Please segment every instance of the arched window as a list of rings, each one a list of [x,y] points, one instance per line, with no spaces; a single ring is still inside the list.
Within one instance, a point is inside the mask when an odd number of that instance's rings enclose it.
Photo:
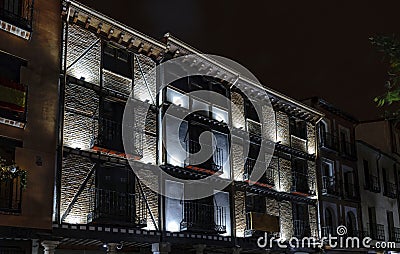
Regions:
[[[348,211],[350,212],[347,212],[347,222],[346,220],[347,231],[350,237],[351,236],[356,236],[357,225],[356,218],[353,212],[352,211]]]
[[[326,208],[325,211],[325,218],[324,216],[325,225],[322,229],[322,233],[324,237],[329,237],[329,235],[333,235],[333,229],[334,219],[333,215],[334,215],[333,211],[329,208]]]

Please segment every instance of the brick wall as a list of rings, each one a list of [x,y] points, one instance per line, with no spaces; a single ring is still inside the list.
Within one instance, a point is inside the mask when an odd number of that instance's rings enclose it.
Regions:
[[[73,155],[67,155],[63,160],[63,168],[61,174],[61,193],[60,214],[63,215],[87,176],[91,170],[95,165],[90,159],[81,156]],[[70,223],[86,223],[87,219],[87,215],[89,211],[89,186],[94,183],[94,177],[92,177],[84,188],[82,192],[69,214],[63,222]]]
[[[244,149],[242,143],[242,139],[232,136],[232,151],[231,151],[233,170],[234,180],[238,181],[242,181],[243,180],[244,166]]]
[[[281,158],[279,158],[280,173],[279,186],[280,191],[286,192],[290,192],[291,191],[292,183],[292,173],[291,162],[292,161]]]
[[[240,128],[242,127],[244,131],[245,126],[244,109],[244,100],[242,96],[238,93],[237,92],[233,92],[231,93],[232,111],[232,126],[236,128]]]
[[[315,206],[311,205],[308,206],[309,212],[309,220],[311,232],[311,236],[316,237],[318,237],[318,218],[317,209]]]
[[[277,131],[277,141],[281,141],[281,144],[289,146],[290,144],[289,122],[289,119],[286,113],[280,111],[276,111],[276,117],[277,127],[276,125]]]
[[[246,228],[246,223],[245,204],[245,192],[239,191],[235,191],[234,196],[235,212],[235,216],[236,236],[238,237],[242,237],[244,236],[244,232]]]
[[[98,114],[99,96],[92,90],[73,84],[67,84],[66,87],[65,106],[64,125],[64,145],[74,148],[89,149],[93,141],[97,136],[98,125],[94,118],[98,118]]]
[[[92,49],[88,51],[85,55],[70,68],[67,70],[67,74],[75,77],[79,79],[84,76],[85,81],[95,84],[100,84],[100,70],[101,48],[101,44],[99,40]],[[67,43],[68,47],[67,52],[67,67],[71,65],[74,61],[80,57],[84,51],[88,48],[98,39],[96,35],[90,32],[84,30],[75,25],[72,24],[68,26],[68,39]]]
[[[316,143],[317,141],[316,130],[315,126],[311,123],[307,122],[307,136],[308,142],[307,140],[308,146],[308,153],[313,154],[315,154],[316,150]]]
[[[134,65],[134,98],[143,101],[147,100],[152,103],[152,97],[155,101],[157,92],[156,89],[156,71],[155,66],[156,68],[155,62],[150,58],[146,56],[138,54],[135,54]],[[143,70],[143,75],[142,73]]]
[[[287,239],[293,236],[293,221],[292,204],[288,201],[284,201],[280,202],[280,220],[281,232],[281,236]]]
[[[275,113],[273,109],[270,107],[265,105],[263,106],[262,107],[262,114],[263,120],[262,118],[263,124],[263,130],[262,134],[263,138],[267,140],[274,141],[276,140],[276,130],[275,117]]]

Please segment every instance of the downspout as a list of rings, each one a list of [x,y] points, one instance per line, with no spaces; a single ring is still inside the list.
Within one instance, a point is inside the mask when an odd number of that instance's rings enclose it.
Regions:
[[[62,169],[63,147],[63,134],[64,116],[65,86],[67,82],[67,59],[68,37],[68,26],[70,11],[70,5],[71,4],[67,3],[67,20],[65,21],[65,31],[63,28],[64,21],[62,22],[61,35],[61,44],[60,50],[64,50],[64,57],[63,62],[60,58],[60,66],[63,71],[62,74],[60,72],[59,81],[58,93],[59,101],[59,108],[57,114],[57,136],[58,134],[56,149],[56,153],[55,181],[55,185],[56,203],[54,207],[56,208],[54,219],[54,222],[61,223],[60,208],[61,210],[61,173]],[[63,48],[63,39],[64,41],[64,49]],[[63,37],[63,31],[65,32]]]
[[[377,173],[378,183],[379,190],[381,190],[380,174],[379,173],[379,162],[382,157],[382,154],[380,150],[379,149],[379,153],[376,160]]]

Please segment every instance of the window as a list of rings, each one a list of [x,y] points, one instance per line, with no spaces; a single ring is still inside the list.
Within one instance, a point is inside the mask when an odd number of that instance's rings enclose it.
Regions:
[[[132,171],[124,166],[108,163],[99,165],[96,169],[96,183],[95,187],[90,189],[90,204],[91,210],[89,216],[89,222],[104,223],[106,224],[111,223],[134,224],[144,226],[146,214],[144,200],[140,193],[135,193],[135,178]]]
[[[33,4],[33,0],[0,0],[0,18],[2,25],[1,29],[5,30],[16,35],[25,39],[30,39],[30,33],[32,30],[32,24]],[[7,27],[7,26],[14,26],[10,28],[4,28],[3,25]]]
[[[20,83],[20,70],[22,66],[26,66],[26,61],[6,53],[0,51],[0,94],[3,96],[0,96],[0,117],[19,122],[24,123],[26,116],[26,102],[27,90],[25,86]]]
[[[297,237],[301,237],[310,236],[311,234],[310,226],[309,221],[309,217],[308,215],[309,213],[307,204],[295,203],[294,202],[292,206],[293,218],[293,222],[294,230],[293,235]]]
[[[110,44],[105,43],[103,47],[103,68],[104,68],[112,72],[123,76],[128,78],[132,78],[133,74],[132,68],[133,64],[132,56],[129,52],[124,49],[117,48]]]
[[[13,178],[6,178],[0,182],[0,211],[10,212],[17,213],[21,212],[21,202],[22,194],[21,177],[15,177]],[[1,158],[5,160],[5,165],[12,165],[15,160],[15,153],[16,147],[22,147],[22,142],[6,138],[0,137],[0,154]]]
[[[302,139],[307,139],[307,135],[306,122],[303,120],[296,119],[294,118],[290,118],[289,123],[290,130],[290,134]]]
[[[348,211],[350,212],[347,212],[347,218],[346,222],[348,233],[349,236],[352,237],[358,236],[357,232],[357,222],[356,217],[352,211]]]
[[[266,201],[265,197],[250,193],[246,193],[246,211],[248,212],[265,213],[266,211]]]

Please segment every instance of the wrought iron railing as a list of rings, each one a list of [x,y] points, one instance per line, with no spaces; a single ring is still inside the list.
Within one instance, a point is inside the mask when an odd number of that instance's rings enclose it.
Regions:
[[[216,145],[206,144],[199,143],[198,141],[187,139],[185,143],[186,143],[186,150],[189,154],[185,160],[185,167],[190,166],[198,167],[203,169],[210,170],[216,172],[223,173],[223,165],[224,161],[223,154],[223,150]],[[207,154],[208,151],[211,156],[209,158],[200,158],[201,156],[196,155],[201,149],[206,150],[203,154]]]
[[[0,20],[3,20],[20,28],[24,29],[28,31],[32,31],[33,8],[33,0],[20,1],[19,6],[14,6],[19,1],[9,0],[0,1]]]
[[[125,150],[122,138],[122,123],[102,117],[98,117],[100,118],[94,120],[93,128],[98,128],[98,131],[93,130],[94,136],[93,141],[93,145],[100,148],[104,149],[118,152],[125,153]],[[131,142],[124,144],[128,146],[128,152],[133,154],[131,155],[139,158],[143,157],[143,130],[140,130],[134,127],[129,130]]]
[[[389,230],[390,234],[390,238],[389,241],[396,242],[396,243],[400,243],[400,228],[394,227]]]
[[[347,199],[358,200],[360,199],[359,190],[359,186],[356,184],[350,183],[346,183],[344,184],[343,197]]]
[[[379,182],[379,178],[378,177],[373,175],[369,175],[366,184],[366,188],[371,191],[374,192],[379,193],[381,190]]]
[[[314,194],[314,187],[315,183],[313,179],[310,179],[309,175],[304,173],[301,173],[296,171],[292,171],[292,186],[291,191],[294,192],[298,192],[306,194]]]
[[[180,226],[181,231],[203,232],[212,233],[226,233],[226,208],[219,206],[204,204],[198,202],[188,201],[182,201],[183,206],[182,215],[182,220]]]
[[[338,149],[338,140],[337,136],[334,135],[328,132],[326,132],[322,134],[321,139],[321,146],[326,147],[324,148],[329,148],[329,149],[337,151]]]
[[[308,221],[302,220],[293,220],[293,225],[294,229],[293,234],[294,237],[304,237],[309,236],[311,235],[311,231],[310,226]]]
[[[338,195],[338,189],[337,191],[336,181],[334,176],[323,176],[322,179],[322,194],[334,195]]]
[[[384,241],[385,239],[385,232],[384,225],[380,224],[373,223],[369,223],[367,224],[368,228],[368,236],[372,238],[374,240]]]
[[[15,213],[20,213],[21,211],[22,188],[20,181],[21,181],[20,177],[16,177],[18,178],[8,179],[0,182],[0,211]]]
[[[258,182],[267,184],[272,185],[274,185],[274,172],[273,168],[267,166],[265,162],[261,161],[251,158],[246,158],[244,166],[244,170],[243,179],[245,181],[250,179],[251,174],[255,168],[256,167],[261,172],[265,172],[262,176],[258,181]]]
[[[139,227],[143,227],[147,224],[146,201],[143,196],[138,193],[119,192],[111,190],[95,188],[89,189],[89,199],[90,211],[88,215],[88,223],[113,224],[132,224]]]
[[[397,185],[388,181],[385,181],[384,188],[384,195],[388,197],[393,198],[393,199],[398,197],[398,194]]]

